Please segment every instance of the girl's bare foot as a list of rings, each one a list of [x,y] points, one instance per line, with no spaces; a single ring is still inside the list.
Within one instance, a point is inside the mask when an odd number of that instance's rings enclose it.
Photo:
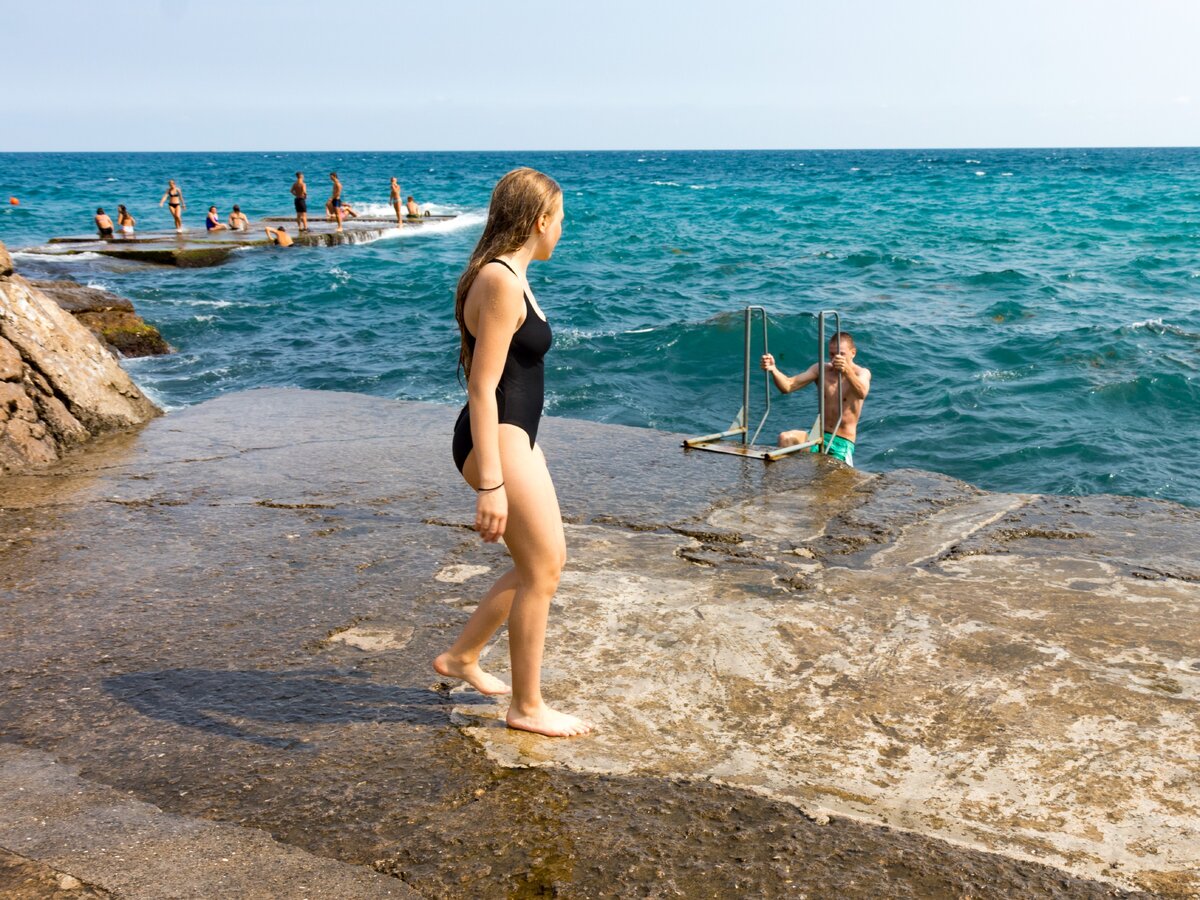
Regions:
[[[558,712],[544,705],[530,714],[520,715],[511,706],[506,716],[506,723],[511,728],[553,737],[563,737],[580,736],[590,733],[594,727],[591,723],[571,715]]]
[[[455,659],[448,653],[443,653],[433,661],[432,666],[437,673],[446,677],[458,678],[465,681],[481,693],[488,695],[501,695],[511,693],[511,688],[501,680],[483,671],[477,662],[469,663],[463,663]]]

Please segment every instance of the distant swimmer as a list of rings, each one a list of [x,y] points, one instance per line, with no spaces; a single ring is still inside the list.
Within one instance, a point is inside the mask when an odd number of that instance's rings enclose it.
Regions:
[[[172,178],[168,183],[168,187],[160,201],[160,207],[167,201],[174,222],[176,231],[181,233],[184,229],[182,222],[182,213],[187,208],[184,202],[182,192]]]
[[[117,224],[123,236],[128,237],[133,235],[136,223],[136,219],[131,215],[123,204],[119,204]]]
[[[412,195],[408,195],[406,203],[407,207],[407,215],[410,217],[421,217],[421,212],[417,204]]]
[[[285,227],[281,225],[279,228],[266,227],[264,230],[270,240],[276,245],[280,247],[289,247],[293,245],[294,241],[286,231]]]
[[[828,454],[852,466],[858,423],[864,402],[870,390],[871,376],[870,370],[855,364],[856,346],[851,334],[843,331],[833,336],[829,343],[831,359],[826,368],[826,381],[824,441],[828,446]],[[814,363],[804,373],[794,376],[786,376],[776,368],[772,354],[764,354],[761,361],[762,368],[770,374],[777,388],[785,395],[819,380],[819,363]],[[780,447],[794,446],[810,439],[805,431],[784,431],[779,436]],[[841,377],[841,424],[837,424],[839,413],[839,373]],[[811,452],[820,452],[820,446],[814,445]],[[837,433],[831,433],[836,425]]]
[[[395,212],[398,226],[403,226],[401,191],[401,187],[397,179],[393,175],[390,182],[390,199],[389,201]]]
[[[206,229],[208,232],[228,230],[228,226],[220,222],[218,211],[216,206],[210,206],[206,220]]]
[[[100,238],[106,240],[112,239],[114,233],[114,226],[110,217],[106,214],[104,209],[101,207],[96,210],[94,221]]]
[[[244,232],[249,230],[249,220],[247,216],[241,212],[239,205],[235,204],[232,208],[228,223],[230,229],[237,231]]]
[[[330,177],[332,184],[332,193],[326,208],[332,208],[332,213],[337,222],[337,226],[336,231],[340,233],[343,229],[342,222],[343,224],[342,201],[341,197],[342,191],[342,185],[336,172],[331,172]]]
[[[302,172],[296,171],[296,179],[290,190],[294,198],[294,204],[296,215],[296,221],[299,232],[308,231],[307,204],[307,187]]]
[[[510,694],[507,684],[480,668],[480,657],[497,630],[507,621],[512,677],[511,700],[506,716],[508,727],[550,736],[578,736],[593,730],[591,723],[550,708],[543,699],[540,681],[548,615],[566,557],[564,530],[554,486],[536,438],[544,404],[544,357],[553,343],[551,329],[533,295],[526,273],[532,261],[549,260],[562,232],[563,196],[560,186],[545,174],[527,168],[511,171],[498,182],[492,194],[486,226],[457,284],[455,314],[461,337],[459,363],[466,373],[468,399],[453,429],[452,457],[464,480],[477,492],[474,526],[485,542],[505,541],[513,563],[482,598],[453,645],[432,662],[439,675],[464,680],[483,694]]]

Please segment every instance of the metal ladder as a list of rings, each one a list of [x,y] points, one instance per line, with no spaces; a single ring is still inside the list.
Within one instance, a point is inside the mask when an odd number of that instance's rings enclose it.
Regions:
[[[757,439],[770,414],[772,381],[770,373],[764,372],[764,412],[752,436],[749,431],[753,324],[756,313],[761,318],[762,354],[768,353],[768,322],[765,307],[755,305],[745,307],[742,406],[728,430],[685,440],[683,447],[756,458],[772,461],[821,444],[820,452],[828,454],[829,448],[823,441],[825,414],[826,361],[827,345],[825,338],[826,317],[832,317],[840,348],[840,314],[834,310],[823,310],[812,315],[817,319],[818,361],[818,415],[807,441],[792,446],[779,448],[763,448],[755,446]],[[843,414],[842,377],[839,371],[838,418],[833,430],[834,435],[840,426]],[[736,436],[742,438],[738,444],[728,440]]]

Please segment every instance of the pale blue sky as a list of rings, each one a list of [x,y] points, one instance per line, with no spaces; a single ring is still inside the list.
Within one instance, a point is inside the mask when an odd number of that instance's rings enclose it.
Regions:
[[[324,150],[832,148],[1200,145],[1200,71],[1194,44],[1200,32],[1200,3],[1190,0],[1024,0],[994,5],[945,0],[821,0],[547,2],[542,0],[507,5],[469,0],[411,3],[398,0],[267,1],[129,0],[124,1],[0,0],[6,82],[0,105],[0,150]]]

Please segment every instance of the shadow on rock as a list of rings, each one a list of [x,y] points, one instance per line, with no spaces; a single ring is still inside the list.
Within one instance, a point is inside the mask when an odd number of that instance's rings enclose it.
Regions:
[[[322,726],[355,723],[430,725],[445,724],[451,707],[467,704],[491,705],[493,701],[479,695],[453,694],[430,689],[378,684],[362,680],[367,676],[326,670],[284,672],[244,670],[172,669],[124,674],[103,680],[104,687],[111,695],[149,717],[269,747],[306,750],[313,747],[304,737],[274,733],[289,725]]]

